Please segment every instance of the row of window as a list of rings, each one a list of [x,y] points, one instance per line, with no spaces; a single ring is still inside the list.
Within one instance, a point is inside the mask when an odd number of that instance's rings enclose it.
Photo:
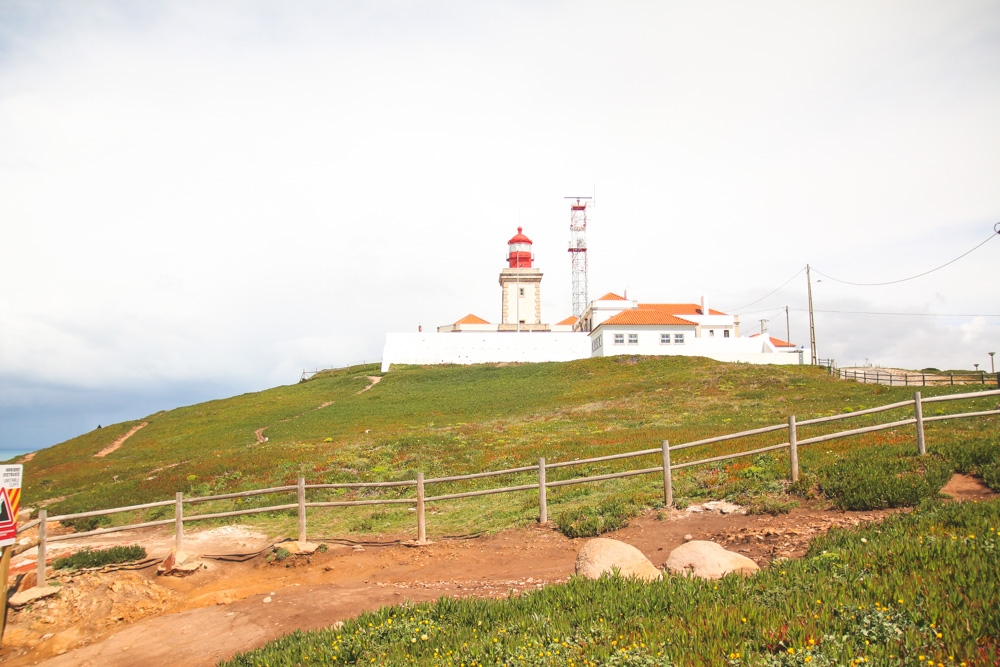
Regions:
[[[682,345],[685,341],[685,333],[660,333],[660,344],[669,344]],[[625,333],[616,333],[614,336],[614,344],[625,344]],[[628,344],[632,345],[639,343],[638,333],[628,333]]]

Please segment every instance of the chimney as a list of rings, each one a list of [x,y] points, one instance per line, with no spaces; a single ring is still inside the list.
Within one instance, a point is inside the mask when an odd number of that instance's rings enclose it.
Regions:
[[[708,298],[704,294],[701,298],[701,305],[702,315],[705,316],[709,315]]]

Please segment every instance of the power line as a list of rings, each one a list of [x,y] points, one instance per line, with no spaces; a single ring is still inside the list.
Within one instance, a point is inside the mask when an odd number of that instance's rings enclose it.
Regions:
[[[934,313],[917,313],[895,312],[863,311],[823,310],[817,309],[813,312],[820,313],[851,314],[876,315],[890,315],[909,316],[932,317],[1000,317],[1000,314],[966,314],[954,313],[950,314]],[[792,308],[792,310],[804,312],[807,309],[799,308]]]
[[[983,241],[961,255],[935,268],[910,277],[885,282],[871,283],[851,282],[832,277],[817,270],[812,269],[818,274],[830,280],[841,283],[856,286],[882,286],[900,283],[915,279],[929,274],[939,270],[963,258],[1000,234],[1000,221],[994,225],[994,232]]]
[[[762,301],[779,291],[803,272],[805,269],[804,267],[799,269],[794,275],[777,288],[763,297],[742,306],[740,308],[730,309],[734,313]]]

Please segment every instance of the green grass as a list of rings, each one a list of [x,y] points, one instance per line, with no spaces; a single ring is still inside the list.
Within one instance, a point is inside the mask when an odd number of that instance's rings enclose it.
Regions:
[[[930,502],[911,514],[896,515],[883,522],[851,530],[836,530],[814,541],[805,559],[783,562],[749,577],[735,575],[713,582],[671,576],[651,583],[609,576],[597,581],[573,578],[567,583],[499,600],[441,598],[437,602],[386,607],[348,620],[342,628],[293,633],[220,664],[226,667],[363,664],[416,665],[846,665],[861,664],[885,666],[927,664],[994,664],[1000,656],[1000,581],[996,574],[1000,565],[1000,502],[953,504]]]
[[[569,538],[592,537],[623,528],[627,525],[629,520],[640,512],[641,508],[627,499],[616,498],[603,501],[600,505],[593,507],[585,506],[563,512],[558,515],[555,522],[560,532]]]
[[[139,422],[129,422],[97,430],[39,452],[25,467],[23,506],[63,497],[47,506],[50,515],[171,499],[177,490],[189,497],[293,484],[301,474],[309,483],[408,480],[423,471],[428,478],[531,465],[543,456],[554,462],[658,447],[663,438],[678,443],[784,422],[792,412],[800,419],[839,414],[912,398],[912,390],[838,380],[818,368],[724,364],[697,357],[652,357],[626,363],[613,357],[564,363],[393,368],[374,389],[361,393],[378,366],[322,373],[305,382],[155,414],[120,449],[101,459],[92,456]],[[787,454],[774,454],[684,469],[674,479],[675,497],[692,502],[726,497],[758,511],[784,512],[797,501],[789,495]],[[527,492],[430,503],[428,519],[429,537],[498,530],[537,521],[537,493]],[[657,474],[549,490],[552,517],[621,497],[648,508],[662,502],[662,486]],[[309,510],[309,535],[330,536],[351,532],[398,534],[415,532],[415,518],[404,508],[394,506],[375,513],[368,507]],[[897,447],[915,449],[912,427],[801,447],[800,464],[804,477],[819,480],[824,468],[859,451]],[[925,428],[931,453],[957,440],[996,450],[989,418],[932,422]],[[784,431],[675,453],[675,463],[784,442]],[[658,465],[659,453],[648,457],[549,470],[549,481]],[[428,496],[536,482],[532,473],[429,485]],[[910,416],[905,409],[799,428],[799,438]],[[189,513],[215,512],[293,502],[295,492],[187,507]],[[379,491],[309,491],[309,501],[412,497],[412,489]],[[253,525],[277,535],[294,533],[294,511],[253,516]],[[996,401],[987,398],[925,407],[926,415],[994,407]],[[116,524],[172,517],[172,507],[101,519]],[[962,393],[971,387],[926,387],[923,396]],[[821,493],[819,484],[792,492]],[[254,432],[261,427],[268,440],[259,444]]]
[[[105,549],[96,550],[86,547],[72,555],[55,559],[51,565],[56,569],[74,569],[100,567],[107,565],[125,563],[145,559],[147,555],[146,550],[140,545],[129,545],[127,546],[116,546]]]

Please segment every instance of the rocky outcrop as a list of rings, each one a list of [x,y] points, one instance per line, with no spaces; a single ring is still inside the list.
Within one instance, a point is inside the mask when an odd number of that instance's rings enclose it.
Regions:
[[[717,579],[732,572],[751,573],[760,569],[756,563],[743,555],[728,551],[716,543],[696,540],[685,543],[671,552],[665,564],[666,570],[671,573],[710,579]]]
[[[634,577],[648,581],[659,579],[663,574],[636,548],[621,541],[605,538],[596,538],[587,542],[579,552],[576,562],[576,574],[595,580],[603,575],[617,571],[622,577]]]

